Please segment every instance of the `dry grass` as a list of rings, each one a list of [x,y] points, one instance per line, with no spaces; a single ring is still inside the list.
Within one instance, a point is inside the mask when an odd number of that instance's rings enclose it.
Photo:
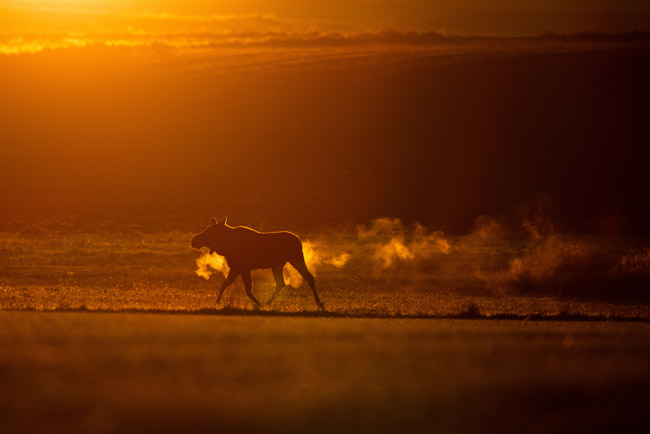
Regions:
[[[322,261],[315,269],[317,285],[328,310],[321,318],[308,288],[286,288],[275,303],[255,312],[239,280],[226,294],[221,306],[216,307],[216,291],[223,278],[218,272],[208,281],[195,274],[197,251],[190,248],[191,231],[138,229],[58,230],[36,225],[0,234],[0,432],[50,433],[295,432],[566,432],[644,431],[650,424],[645,408],[650,382],[647,371],[650,343],[646,322],[521,321],[526,317],[554,319],[650,319],[650,308],[645,300],[602,297],[567,297],[539,285],[554,282],[567,266],[588,276],[592,272],[565,261],[527,287],[520,285],[528,274],[511,271],[512,258],[520,258],[529,272],[540,259],[556,264],[546,244],[532,244],[520,238],[445,237],[450,250],[395,260],[386,268],[373,256],[396,236],[405,247],[422,254],[424,247],[441,246],[441,234],[382,233],[360,242],[354,232],[324,232],[303,236],[325,255],[346,251],[352,259],[341,269]],[[275,287],[269,270],[254,273],[254,292],[264,301]],[[621,266],[634,268],[637,277],[646,274],[644,251],[635,248]],[[478,318],[511,315],[520,321],[408,319],[404,316]],[[617,247],[602,257],[616,257],[622,250]],[[513,274],[507,281],[484,278]],[[51,312],[11,312],[6,310],[57,311]]]
[[[643,299],[620,297],[620,285],[630,278],[647,293],[647,258],[641,254],[623,256],[625,264],[613,263],[618,267],[634,268],[634,272],[617,276],[605,271],[601,263],[585,264],[584,259],[603,258],[601,262],[616,261],[620,251],[631,251],[616,247],[615,254],[604,253],[562,262],[550,273],[537,280],[524,273],[512,274],[512,258],[521,257],[533,264],[540,262],[521,239],[472,239],[465,237],[446,237],[452,247],[449,253],[438,253],[408,261],[395,260],[390,267],[384,267],[371,256],[382,243],[383,238],[359,241],[352,233],[307,234],[304,238],[314,241],[316,248],[328,255],[347,251],[352,257],[342,269],[323,262],[314,268],[318,287],[329,312],[361,316],[442,316],[460,314],[472,303],[482,315],[490,316],[507,314],[520,316],[569,314],[590,316],[650,318],[650,305]],[[129,311],[211,311],[222,308],[237,311],[253,310],[252,306],[239,280],[227,291],[220,307],[216,305],[216,291],[223,278],[218,272],[208,282],[195,274],[196,258],[201,254],[188,245],[193,233],[166,230],[149,232],[134,229],[115,231],[103,230],[83,232],[39,230],[31,226],[21,232],[0,232],[0,309]],[[273,305],[264,307],[263,311],[302,313],[317,310],[309,289],[305,286],[298,289],[287,287]],[[254,272],[254,291],[262,301],[268,299],[275,285],[269,270]],[[410,234],[406,245],[421,248],[422,243]],[[592,297],[585,297],[590,288],[584,282],[598,282]],[[607,281],[613,282],[611,294],[604,290]],[[567,291],[571,284],[575,291]]]

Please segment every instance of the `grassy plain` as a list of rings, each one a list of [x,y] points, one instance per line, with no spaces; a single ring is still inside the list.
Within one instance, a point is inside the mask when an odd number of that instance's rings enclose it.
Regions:
[[[640,297],[623,299],[600,289],[591,297],[584,296],[596,275],[620,283],[619,275],[599,274],[593,263],[573,262],[573,252],[591,252],[590,245],[552,236],[534,244],[519,238],[444,235],[419,229],[410,232],[391,221],[385,233],[368,227],[345,231],[300,232],[324,258],[346,252],[351,259],[340,269],[322,260],[311,265],[328,312],[319,312],[307,287],[287,287],[273,304],[255,311],[238,280],[217,307],[215,293],[223,278],[216,270],[209,281],[195,275],[199,253],[188,245],[197,222],[184,225],[175,220],[167,228],[122,225],[54,227],[48,223],[4,229],[0,243],[0,433],[277,432],[645,432],[650,425],[647,409],[650,387],[650,306],[643,296],[649,263],[643,246],[639,254],[629,254]],[[530,291],[544,288],[542,280],[529,284],[541,269],[541,279],[582,283],[579,292]],[[264,301],[275,287],[270,271],[254,273],[254,292]],[[386,256],[387,246],[399,246],[419,255]],[[512,263],[533,268],[511,280]],[[620,248],[600,263],[617,265]],[[485,283],[485,276],[494,275],[502,286]]]
[[[314,249],[324,255],[347,252],[351,257],[342,269],[322,261],[310,265],[328,312],[341,316],[420,317],[445,317],[467,312],[484,316],[509,315],[524,318],[528,316],[575,316],[617,318],[650,318],[647,283],[650,279],[650,250],[640,257],[632,287],[637,298],[623,299],[619,294],[626,281],[612,275],[597,263],[587,268],[564,253],[591,249],[578,243],[552,240],[532,249],[519,239],[474,240],[473,236],[444,238],[449,247],[449,254],[435,253],[437,238],[411,235],[411,240],[384,234],[360,237],[349,232],[320,232],[302,236],[314,242]],[[216,305],[216,294],[223,277],[217,270],[208,281],[196,275],[196,260],[202,253],[189,247],[192,232],[157,229],[150,231],[123,225],[117,227],[77,230],[64,229],[50,230],[38,225],[28,225],[19,231],[2,233],[0,240],[0,309],[20,310],[159,311],[190,312],[248,311],[254,308],[245,294],[241,279],[228,289],[220,306]],[[273,304],[262,308],[265,313],[310,313],[318,310],[307,287],[287,287]],[[254,271],[254,292],[262,300],[268,299],[275,286],[270,270]],[[406,261],[391,255],[392,266],[384,268],[386,246],[392,246],[395,239],[401,240],[416,254]],[[528,288],[536,275],[529,273],[510,278],[513,260],[527,266],[562,271],[534,280],[533,291]],[[597,282],[593,296],[587,296],[592,282]],[[487,281],[485,276],[496,276]]]
[[[647,403],[650,399],[650,328],[647,323],[391,319],[310,318],[239,316],[50,312],[0,312],[0,431],[8,433],[55,433],[288,432],[513,432],[646,432],[650,425]]]

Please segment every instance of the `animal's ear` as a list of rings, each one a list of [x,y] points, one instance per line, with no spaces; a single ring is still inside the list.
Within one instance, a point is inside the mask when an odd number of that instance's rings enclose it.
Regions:
[[[212,218],[211,223],[212,226],[216,226],[217,225],[217,221],[216,218]]]
[[[227,219],[227,217],[224,217],[223,220],[220,221],[216,224],[220,225],[224,225],[225,226]]]

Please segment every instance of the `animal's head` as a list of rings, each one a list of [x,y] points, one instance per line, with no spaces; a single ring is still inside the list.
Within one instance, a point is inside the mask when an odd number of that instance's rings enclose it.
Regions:
[[[226,224],[226,216],[222,220],[218,221],[214,218],[212,220],[210,225],[202,232],[194,237],[191,242],[191,246],[194,248],[199,249],[203,247],[208,247],[212,253],[221,245],[224,238],[227,234],[228,227]]]

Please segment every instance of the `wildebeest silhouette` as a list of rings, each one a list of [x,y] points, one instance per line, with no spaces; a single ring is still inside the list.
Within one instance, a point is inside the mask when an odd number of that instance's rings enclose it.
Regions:
[[[301,241],[297,235],[287,231],[275,232],[260,232],[250,228],[241,226],[233,227],[226,224],[226,218],[219,221],[213,218],[210,226],[193,238],[191,244],[193,248],[209,247],[211,253],[215,252],[225,258],[230,268],[229,274],[221,286],[217,301],[218,305],[225,290],[241,274],[245,286],[246,292],[257,307],[261,305],[252,292],[252,281],[250,271],[257,269],[271,268],[275,277],[276,287],[267,304],[273,301],[285,285],[283,274],[283,267],[288,262],[298,271],[307,282],[311,288],[317,305],[324,310],[324,306],[319,298],[315,287],[314,278],[309,271],[304,260]]]

